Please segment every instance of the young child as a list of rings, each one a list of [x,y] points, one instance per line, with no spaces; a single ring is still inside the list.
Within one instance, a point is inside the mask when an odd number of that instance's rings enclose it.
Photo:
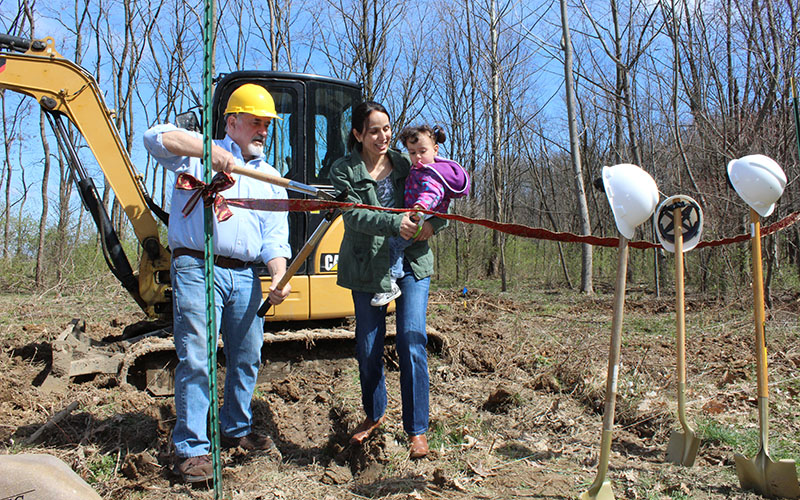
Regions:
[[[408,151],[412,162],[412,167],[406,180],[405,191],[405,207],[447,213],[451,199],[465,196],[469,193],[470,185],[469,175],[460,165],[451,160],[438,157],[439,143],[445,143],[446,134],[437,126],[432,129],[427,125],[407,127],[400,132],[399,139]],[[379,307],[387,304],[402,294],[395,281],[403,276],[403,260],[405,248],[414,243],[414,238],[406,240],[399,236],[390,238],[391,288],[389,292],[376,293],[371,301],[372,306]],[[419,227],[415,238],[421,231],[424,220],[433,215],[416,214],[416,221]]]

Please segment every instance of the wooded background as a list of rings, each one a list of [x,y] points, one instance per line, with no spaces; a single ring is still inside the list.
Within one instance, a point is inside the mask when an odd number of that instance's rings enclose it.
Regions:
[[[216,72],[256,69],[309,72],[363,83],[364,97],[382,102],[390,111],[395,133],[407,124],[441,124],[449,136],[442,153],[466,166],[474,181],[471,196],[454,204],[455,213],[582,234],[617,236],[605,195],[591,187],[604,165],[639,164],[655,178],[663,197],[679,194],[691,195],[704,207],[704,240],[743,234],[749,211],[727,182],[725,166],[733,158],[758,152],[774,158],[785,170],[790,183],[768,223],[799,209],[797,185],[798,149],[792,105],[791,77],[797,75],[800,7],[795,0],[731,0],[595,1],[421,0],[414,2],[362,0],[231,0],[217,2]],[[201,104],[203,2],[178,0],[0,1],[0,31],[28,38],[54,37],[57,50],[94,74],[116,119],[121,137],[153,197],[168,208],[171,177],[144,154],[141,135],[152,123],[172,121],[176,114]],[[68,169],[33,100],[7,91],[0,94],[2,130],[0,290],[51,289],[90,284],[107,275],[93,225],[73,191]],[[590,290],[613,281],[616,250],[523,239],[456,222],[434,240],[439,281],[457,286],[493,280],[502,289],[533,281],[542,286]],[[749,252],[746,243],[691,251],[687,256],[687,285],[720,296],[738,291],[749,280]],[[800,228],[792,227],[765,240],[766,281],[798,289]],[[632,250],[629,270],[634,281],[655,292],[672,283],[672,258],[662,252]],[[106,184],[103,197],[132,256],[138,247]],[[638,229],[636,237],[654,241],[650,222]],[[86,161],[98,186],[105,186],[100,170]]]

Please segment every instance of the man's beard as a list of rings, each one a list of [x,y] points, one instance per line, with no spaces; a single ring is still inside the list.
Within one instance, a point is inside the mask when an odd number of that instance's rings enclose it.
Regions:
[[[263,146],[263,142],[254,142],[252,141],[247,144],[245,153],[251,158],[256,158],[262,156],[264,153]]]

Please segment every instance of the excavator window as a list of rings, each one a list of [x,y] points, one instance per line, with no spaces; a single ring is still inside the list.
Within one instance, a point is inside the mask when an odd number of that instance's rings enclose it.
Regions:
[[[293,131],[297,107],[294,89],[283,88],[270,90],[275,102],[277,113],[281,119],[272,119],[269,138],[265,147],[266,161],[279,171],[282,176],[286,176],[291,171],[294,146]]]
[[[309,135],[313,140],[309,146],[309,156],[313,163],[312,170],[308,173],[310,182],[316,184],[329,184],[328,174],[332,163],[346,154],[346,144],[351,124],[352,110],[360,98],[360,94],[352,88],[314,83],[311,87],[310,97],[311,115]]]

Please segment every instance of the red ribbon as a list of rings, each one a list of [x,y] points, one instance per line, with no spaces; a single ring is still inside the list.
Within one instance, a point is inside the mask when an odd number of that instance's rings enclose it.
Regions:
[[[218,194],[221,191],[228,189],[234,185],[235,181],[230,174],[223,172],[219,172],[213,177],[211,182],[207,185],[202,181],[187,173],[183,173],[179,174],[176,180],[176,188],[184,190],[195,190],[185,205],[182,211],[184,217],[188,216],[191,212],[201,197],[205,207],[213,206],[214,212],[218,222],[222,222],[230,218],[233,214],[223,196]]]
[[[404,208],[389,208],[344,202],[295,199],[229,199],[228,205],[254,210],[271,211],[315,211],[333,208],[345,210],[359,208],[392,212],[418,212],[434,215],[441,218],[479,225],[513,235],[531,238],[565,242],[586,243],[597,246],[617,247],[620,239],[611,237],[583,236],[565,232],[559,232],[512,223],[502,223],[486,219],[479,219],[453,214],[445,214],[427,210]],[[762,237],[784,229],[800,221],[800,212],[795,212],[760,230]],[[745,241],[752,237],[748,234],[743,234],[733,237],[710,241],[700,242],[695,248],[720,246]],[[659,248],[661,244],[645,241],[630,241],[629,246],[640,249]]]

